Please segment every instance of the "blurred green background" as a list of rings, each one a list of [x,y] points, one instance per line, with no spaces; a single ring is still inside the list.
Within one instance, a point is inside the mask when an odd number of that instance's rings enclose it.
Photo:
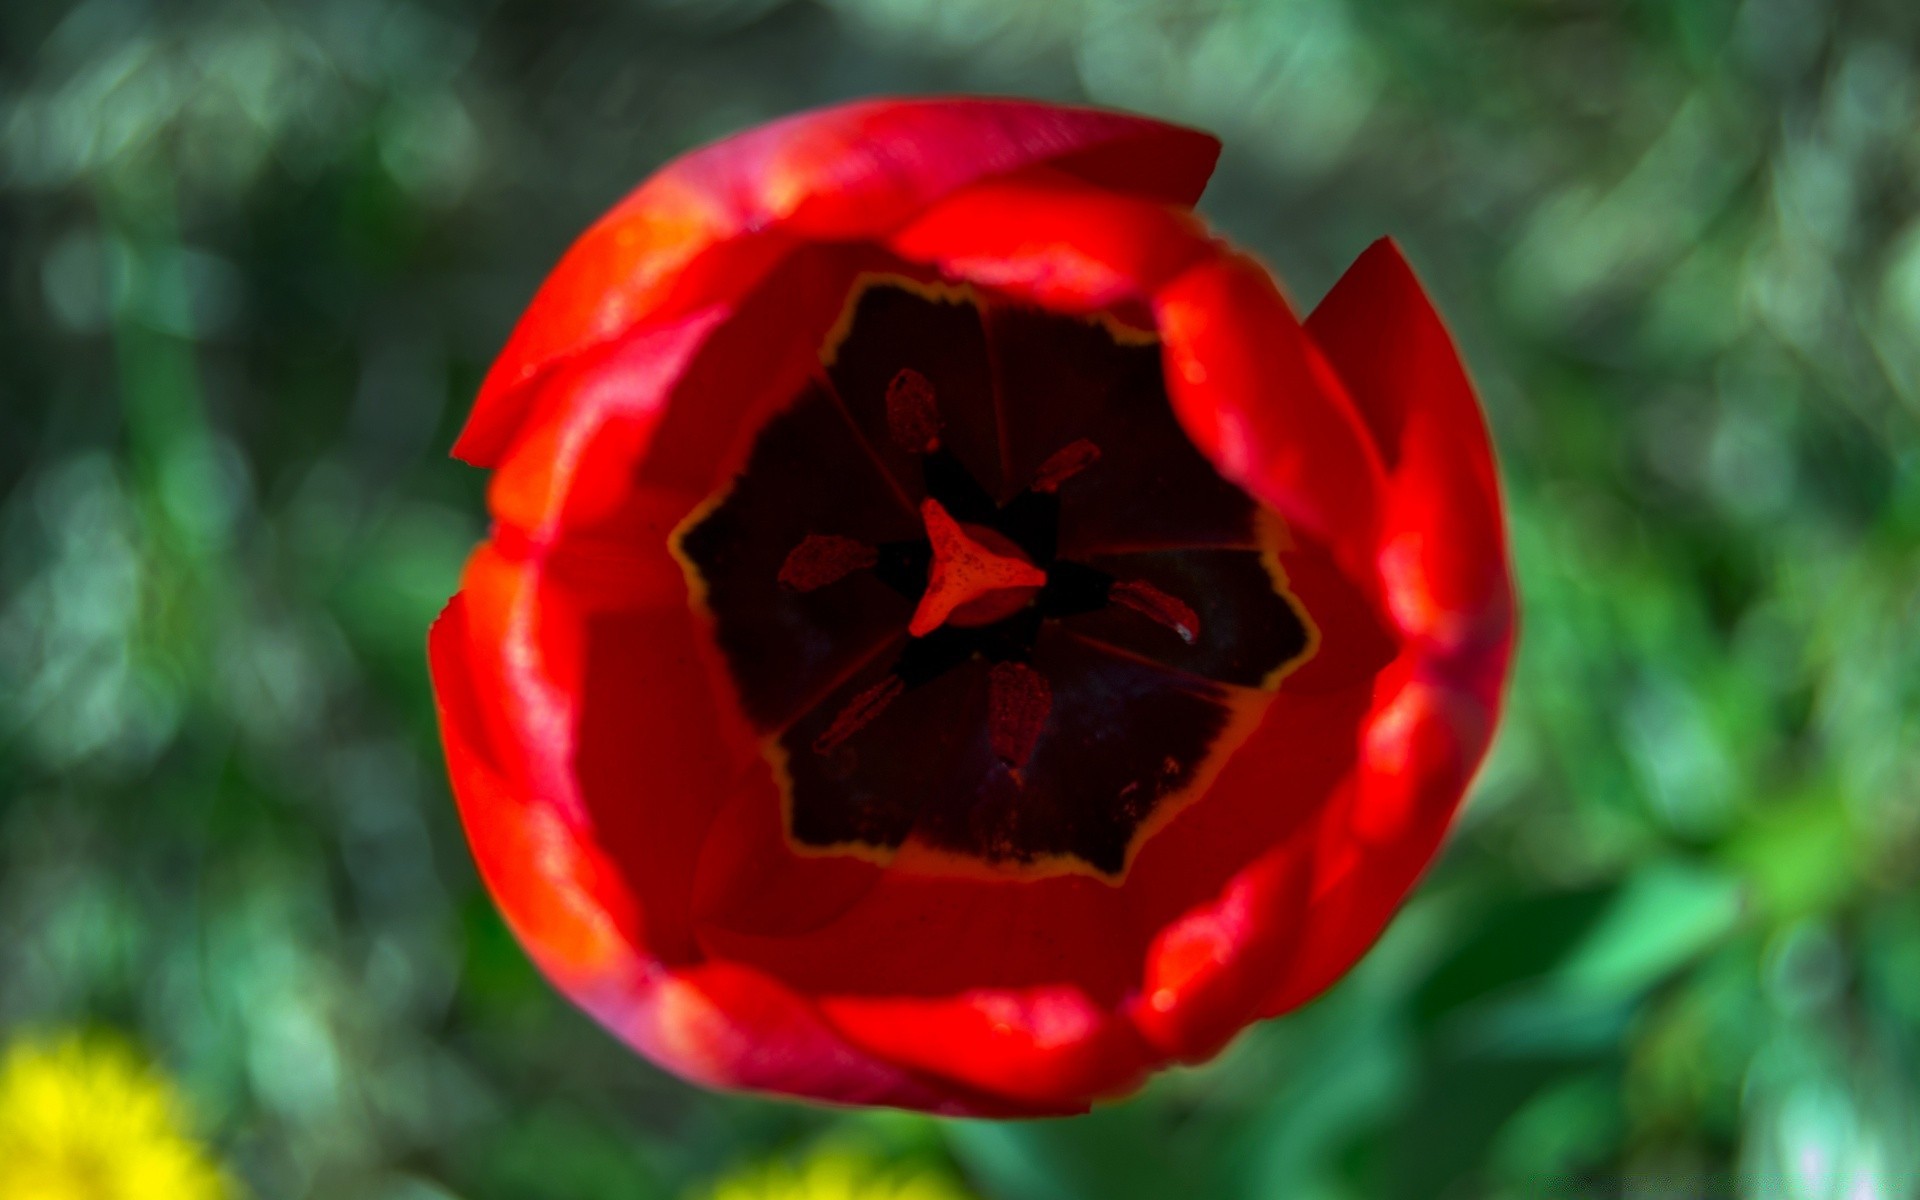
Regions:
[[[81,1026],[122,1030],[181,1083],[214,1150],[253,1196],[399,1200],[684,1197],[735,1168],[833,1138],[949,1175],[989,1200],[1154,1197],[1751,1197],[1862,1200],[1920,1195],[1920,202],[1920,9],[1909,0],[635,0],[7,1],[0,9],[0,1036]],[[700,1093],[625,1053],[539,981],[480,892],[446,792],[424,674],[423,635],[482,528],[482,475],[445,457],[483,369],[540,278],[576,232],[670,154],[772,115],[858,93],[998,91],[1123,106],[1214,129],[1227,151],[1202,211],[1278,269],[1304,310],[1374,236],[1397,235],[1449,316],[1482,388],[1502,457],[1524,604],[1522,657],[1501,740],[1446,855],[1372,957],[1322,1001],[1088,1119],[1009,1125],[853,1114]]]

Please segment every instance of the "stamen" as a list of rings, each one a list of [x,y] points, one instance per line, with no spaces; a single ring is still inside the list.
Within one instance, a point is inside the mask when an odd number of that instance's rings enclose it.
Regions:
[[[827,729],[815,738],[811,747],[815,753],[824,756],[832,753],[851,737],[880,716],[884,711],[904,690],[904,683],[899,677],[890,675],[879,683],[862,691],[850,700],[835,717]]]
[[[939,448],[942,423],[933,386],[926,376],[911,368],[902,368],[889,383],[885,399],[889,435],[900,448],[910,454],[922,455],[932,453]]]
[[[855,539],[838,535],[809,534],[786,556],[778,575],[780,585],[802,592],[810,592],[836,582],[855,571],[871,568],[878,562],[878,554],[875,548]]]
[[[1033,491],[1048,494],[1056,492],[1059,486],[1099,460],[1101,452],[1098,446],[1089,439],[1081,438],[1069,443],[1042,462],[1037,471],[1032,486]]]
[[[993,666],[989,674],[989,742],[995,756],[1017,773],[1030,759],[1051,712],[1052,692],[1046,677],[1031,667],[1017,662],[1002,662]]]
[[[1173,631],[1190,646],[1198,640],[1199,620],[1194,610],[1183,601],[1146,582],[1137,580],[1116,582],[1108,593],[1111,601],[1138,613]]]
[[[936,499],[924,500],[921,510],[933,554],[926,588],[908,626],[910,635],[923,638],[955,616],[957,610],[991,597],[1008,602],[984,606],[1003,617],[1016,609],[1047,583],[1046,573],[1016,554],[996,552],[968,533]],[[971,609],[962,618],[975,615]]]

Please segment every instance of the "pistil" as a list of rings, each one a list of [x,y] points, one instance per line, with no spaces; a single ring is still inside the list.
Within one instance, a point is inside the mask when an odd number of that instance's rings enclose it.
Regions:
[[[909,624],[909,633],[922,638],[950,621],[962,625],[982,625],[1003,618],[1031,600],[1047,582],[1047,574],[1026,559],[1011,542],[989,530],[967,527],[954,520],[936,498],[923,501],[921,511],[933,553],[926,589]]]

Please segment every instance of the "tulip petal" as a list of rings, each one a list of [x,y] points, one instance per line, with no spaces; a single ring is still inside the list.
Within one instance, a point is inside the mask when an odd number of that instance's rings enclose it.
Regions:
[[[695,858],[707,827],[746,766],[760,762],[751,736],[722,696],[718,665],[707,661],[672,560],[657,543],[650,562],[639,548],[615,566],[579,554],[514,552],[489,543],[470,560],[460,595],[464,643],[436,652],[434,675],[437,691],[471,697],[461,703],[473,714],[472,736],[519,794],[526,821],[567,830],[593,859],[618,870],[649,954],[669,961],[691,954],[689,911]],[[468,812],[470,835],[480,838],[495,818],[487,806]]]
[[[880,864],[848,854],[797,854],[788,833],[782,799],[769,772],[751,772],[716,819],[701,850],[695,877],[694,916],[701,923],[758,935],[790,937],[819,927],[842,915],[872,890],[885,870]]]
[[[1149,953],[1147,983],[1133,1015],[1149,1041],[1173,1057],[1189,1061],[1210,1057],[1246,1023],[1294,1008],[1326,990],[1374,944],[1436,852],[1491,733],[1490,714],[1450,687],[1420,677],[1404,660],[1387,673],[1359,729],[1358,759],[1298,829],[1274,839],[1257,859],[1234,877],[1220,897],[1169,922]]]
[[[1136,982],[1145,940],[1132,930],[1120,891],[1086,875],[1063,875],[1024,881],[919,874],[897,860],[856,901],[823,925],[787,936],[752,933],[706,921],[697,927],[701,945],[714,957],[747,962],[814,996],[858,994],[938,996],[980,988],[1020,988],[1071,982],[1102,1002],[1113,1003]]]
[[[643,484],[708,496],[721,489],[743,465],[756,434],[772,414],[790,405],[821,372],[820,350],[841,319],[851,291],[862,275],[899,270],[904,264],[876,248],[831,244],[806,246],[791,253],[757,287],[731,303],[729,319],[709,335],[672,386],[672,397],[665,416],[631,468]]]
[[[1370,247],[1344,275],[1305,324],[1308,332],[1339,376],[1370,429],[1390,478],[1379,560],[1388,606],[1405,634],[1430,641],[1447,654],[1493,655],[1504,665],[1504,647],[1512,636],[1513,604],[1496,475],[1484,419],[1452,341],[1408,264],[1390,239]]]
[[[1256,1016],[1274,1015],[1310,1000],[1341,976],[1373,945],[1435,855],[1492,736],[1493,712],[1447,682],[1397,670],[1402,680],[1384,687],[1363,732],[1359,766],[1351,786],[1321,815],[1312,853],[1312,923],[1286,970],[1271,978]]]
[[[1355,766],[1301,830],[1280,840],[1235,878],[1221,897],[1171,924],[1151,953],[1149,987],[1136,1017],[1151,1040],[1179,1057],[1209,1054],[1243,1023],[1297,1006],[1323,991],[1371,947],[1435,854],[1491,738],[1511,656],[1513,601],[1492,458],[1481,414],[1449,337],[1396,248],[1383,241],[1367,251],[1309,320],[1306,327],[1351,396],[1379,456],[1384,476],[1378,563],[1383,600],[1402,653],[1380,675],[1354,745]],[[1289,574],[1310,612],[1338,614],[1337,587],[1308,568]],[[1356,663],[1335,658],[1312,683],[1319,688],[1352,676]],[[1233,794],[1224,777],[1208,804]],[[1258,755],[1264,742],[1256,734],[1241,756]],[[1361,665],[1380,653],[1354,644]]]
[[[918,99],[858,101],[772,122],[687,154],[658,172],[579,239],[548,277],[489,373],[455,454],[476,465],[494,465],[518,434],[529,407],[524,388],[549,366],[638,325],[717,303],[730,303],[756,285],[799,239],[847,241],[882,236],[934,200],[970,183],[1044,163],[1100,186],[1191,204],[1211,171],[1219,143],[1208,135],[1125,114],[1013,100]]]
[[[612,864],[577,838],[562,812],[533,792],[490,749],[471,660],[472,633],[466,597],[456,594],[429,633],[429,651],[439,722],[455,796],[479,871],[509,924],[543,968],[557,978],[576,979],[628,968],[639,959],[636,907]]]
[[[1340,692],[1298,696],[1281,687],[1259,726],[1222,769],[1211,790],[1144,845],[1126,887],[1136,927],[1151,935],[1135,1018],[1145,1036],[1166,1055],[1191,1062],[1211,1055],[1252,1016],[1277,971],[1283,970],[1302,931],[1316,917],[1305,914],[1312,873],[1306,855],[1319,818],[1348,783],[1372,687],[1366,680]]]
[[[886,1105],[948,1115],[985,1116],[1029,1115],[1030,1106],[923,1079],[907,1067],[849,1044],[807,1000],[763,973],[736,963],[710,962],[618,987],[577,992],[574,997],[607,1026],[655,1062],[685,1078],[709,1086],[751,1089],[851,1104]]]
[[[1130,1012],[1143,1037],[1162,1054],[1177,1061],[1198,1062],[1211,1057],[1255,1017],[1275,964],[1290,960],[1316,917],[1310,908],[1312,873],[1306,868],[1304,839],[1288,838],[1232,878],[1219,898],[1162,926],[1149,951],[1143,985]]]
[[[1303,695],[1336,691],[1367,683],[1399,656],[1400,638],[1387,615],[1378,611],[1360,586],[1343,572],[1323,548],[1297,537],[1278,550],[1276,557],[1288,591],[1305,613],[1314,633],[1310,657],[1288,673],[1282,686],[1288,694]]]
[[[919,1079],[908,1069],[856,1049],[824,1022],[810,1003],[762,973],[730,962],[663,966],[641,935],[642,918],[626,884],[634,869],[597,848],[596,835],[499,761],[490,744],[474,674],[470,600],[457,594],[430,632],[429,651],[442,736],[461,817],[481,875],[519,941],[552,982],[610,1029],[667,1069],[707,1085],[758,1089],[858,1103],[883,1104],[956,1115],[1025,1115],[1031,1105]]]
[[[690,499],[675,521],[724,483],[767,415],[791,401],[819,369],[818,346],[837,319],[856,274],[888,259],[830,248],[810,248],[791,254],[755,293],[640,327],[558,363],[527,396],[534,399],[513,445],[499,461],[488,496],[498,526],[541,546],[594,540],[602,551],[662,542],[673,525],[656,529],[652,516],[664,511],[653,499],[662,490]]]
[[[1378,454],[1343,388],[1307,337],[1266,270],[1245,256],[1227,251],[1198,264],[1159,290],[1154,305],[1163,340],[1169,396],[1186,432],[1224,475],[1283,516],[1292,526],[1325,543],[1356,582],[1371,590],[1374,573],[1371,550],[1378,525],[1383,479]]]
[[[500,463],[489,487],[489,505],[497,521],[530,542],[549,546],[566,533],[600,532],[610,544],[664,543],[670,528],[635,528],[634,467],[664,417],[673,388],[704,341],[731,312],[717,305],[611,344],[575,360],[550,380],[520,439]]]
[[[1056,172],[1043,171],[979,183],[958,192],[924,212],[893,236],[889,245],[900,255],[1057,312],[1096,312],[1123,304],[1144,302],[1164,283],[1213,250],[1202,222],[1187,209],[1097,188]]]
[[[983,989],[938,998],[838,996],[820,1000],[821,1011],[849,1040],[888,1061],[1057,1114],[1084,1112],[1092,1099],[1128,1091],[1139,1083],[1155,1056],[1127,1021],[1072,986],[1059,985],[1024,989]]]

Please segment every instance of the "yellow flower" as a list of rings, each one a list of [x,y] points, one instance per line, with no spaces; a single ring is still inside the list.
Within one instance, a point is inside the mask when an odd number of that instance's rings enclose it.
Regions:
[[[816,1151],[798,1165],[778,1162],[747,1169],[723,1180],[705,1195],[705,1200],[969,1200],[948,1178],[927,1167],[889,1168],[878,1161],[845,1148],[828,1148]]]
[[[207,1153],[186,1135],[182,1100],[170,1082],[147,1069],[130,1048],[114,1042],[70,1035],[52,1042],[22,1041],[12,1046],[0,1062],[0,1196],[8,1200],[224,1200],[231,1192]]]

